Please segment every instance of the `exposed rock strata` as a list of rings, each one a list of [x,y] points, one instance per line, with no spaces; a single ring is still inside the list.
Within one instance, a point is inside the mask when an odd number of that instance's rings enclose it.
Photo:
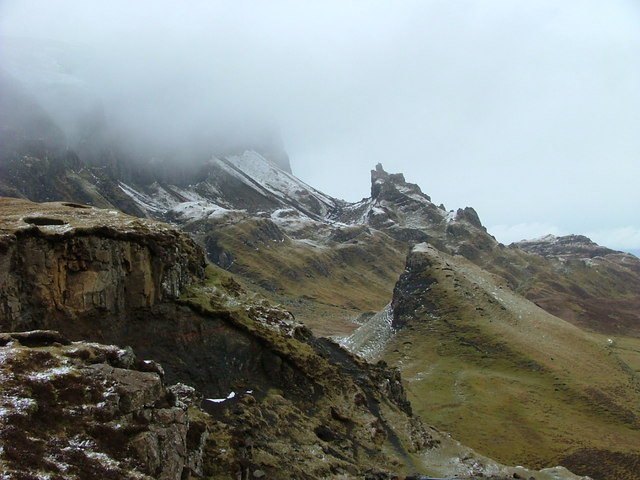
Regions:
[[[3,232],[3,280],[0,291],[6,305],[17,305],[0,311],[1,325],[19,328],[27,323],[42,328],[58,327],[73,339],[106,340],[134,347],[139,354],[163,361],[167,379],[195,384],[206,396],[204,406],[212,417],[202,416],[199,428],[190,434],[182,405],[174,401],[160,380],[163,370],[154,363],[137,364],[138,371],[127,369],[136,363],[129,350],[116,350],[115,360],[109,361],[110,347],[79,346],[52,332],[18,333],[3,336],[13,359],[7,368],[27,370],[31,356],[44,359],[31,374],[41,377],[37,369],[49,369],[41,383],[48,396],[37,400],[43,407],[23,412],[34,430],[30,438],[14,437],[26,445],[21,453],[5,449],[1,457],[13,471],[23,462],[63,475],[82,477],[88,471],[104,478],[143,475],[159,478],[178,478],[186,468],[214,478],[264,476],[274,478],[364,478],[367,470],[405,473],[422,471],[423,464],[412,456],[437,444],[439,434],[424,427],[411,413],[398,374],[382,366],[368,366],[329,341],[316,339],[287,312],[245,292],[236,282],[211,268],[203,285],[202,253],[186,236],[164,225],[132,219],[113,212],[55,204],[38,206],[29,202],[10,200],[1,205],[7,213]],[[66,390],[55,391],[57,383],[74,391],[74,416],[57,415],[56,397],[65,398]],[[68,432],[75,444],[58,439],[50,446],[45,439],[50,432]],[[7,388],[32,387],[26,378],[19,375]],[[56,464],[57,447],[63,452],[75,451],[73,458],[62,455]],[[87,366],[64,357],[71,351]],[[7,430],[19,435],[10,427],[23,417],[11,417]],[[31,415],[39,414],[47,424],[32,421]],[[136,296],[126,297],[131,288],[138,288]],[[109,290],[112,281],[123,290]],[[81,426],[87,426],[89,438],[85,438]],[[113,298],[125,293],[125,300]],[[77,274],[81,280],[69,282]]]
[[[101,312],[105,315],[117,315],[136,308],[152,306],[164,300],[177,298],[187,285],[204,275],[204,259],[200,249],[186,237],[162,224],[143,222],[115,211],[106,211],[84,206],[66,203],[38,204],[23,200],[0,198],[0,206],[3,216],[0,232],[0,325],[5,330],[40,328],[43,316],[56,318],[60,324],[91,312]],[[50,323],[48,327],[60,327]]]

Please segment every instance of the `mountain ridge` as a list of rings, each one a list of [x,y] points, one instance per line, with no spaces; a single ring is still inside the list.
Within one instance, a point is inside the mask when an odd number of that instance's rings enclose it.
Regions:
[[[112,478],[191,478],[191,474],[213,478],[281,478],[390,479],[417,473],[503,480],[519,475],[533,475],[542,480],[575,480],[579,478],[560,467],[536,471],[500,465],[460,445],[436,429],[427,427],[412,413],[398,373],[382,364],[368,365],[328,340],[315,337],[287,311],[247,291],[212,264],[203,270],[204,253],[186,235],[163,223],[129,217],[119,212],[66,203],[36,204],[25,200],[1,198],[0,263],[5,267],[0,285],[0,324],[4,332],[19,328],[58,328],[70,337],[46,330],[0,334],[1,376],[4,388],[0,394],[0,437],[19,441],[0,453],[0,468],[12,473],[25,469],[32,474],[80,480],[88,471]],[[154,362],[136,362],[132,350],[95,344],[105,340],[125,342],[146,357],[162,361],[164,369]],[[118,283],[144,286],[143,292],[132,291],[129,303],[119,304]],[[53,394],[61,396],[61,414],[47,418]],[[163,381],[183,380],[198,387],[199,393],[185,386],[167,387]],[[160,458],[170,441],[188,447]],[[135,277],[146,272],[150,282],[138,282]],[[24,435],[17,435],[14,424],[24,425]],[[20,406],[10,415],[4,415],[9,405]]]
[[[34,140],[28,127],[2,129],[12,148],[0,150],[0,195],[43,201],[58,200],[65,204],[29,206],[22,200],[2,200],[10,211],[15,206],[21,244],[9,234],[0,246],[3,253],[20,251],[20,262],[6,259],[4,265],[23,265],[25,271],[48,271],[43,256],[71,267],[32,278],[16,269],[13,279],[4,278],[3,312],[11,330],[45,326],[115,344],[133,344],[139,354],[162,361],[170,377],[195,381],[205,394],[219,401],[258,384],[267,395],[255,407],[239,406],[254,429],[264,424],[265,413],[271,406],[279,412],[260,439],[263,459],[293,454],[283,439],[275,450],[265,446],[270,439],[292,436],[314,451],[317,439],[342,445],[338,456],[331,446],[321,450],[331,457],[332,474],[358,465],[355,442],[385,448],[425,465],[437,465],[440,460],[429,452],[419,455],[394,447],[393,435],[412,437],[399,401],[382,418],[369,401],[355,407],[333,388],[342,381],[358,389],[369,389],[371,382],[400,386],[400,379],[341,351],[330,341],[316,337],[333,337],[351,349],[368,348],[367,359],[381,359],[405,372],[404,386],[417,412],[476,448],[508,463],[526,463],[541,468],[559,463],[600,480],[614,470],[617,478],[632,479],[637,459],[630,444],[637,439],[637,380],[640,369],[640,259],[600,247],[584,237],[572,236],[504,246],[489,234],[472,207],[448,211],[398,173],[387,173],[379,163],[371,172],[371,196],[356,202],[345,202],[313,189],[263,152],[250,148],[230,153],[174,151],[159,157],[138,157],[104,132],[99,124],[83,150],[48,148],[46,138]],[[370,414],[382,421],[366,435],[351,437],[342,412],[324,409],[319,417],[306,413],[316,400],[326,407],[343,401],[366,426]],[[437,471],[463,475],[490,474],[487,465],[473,454],[456,470],[448,463]],[[97,211],[87,204],[106,209],[96,219],[105,224],[79,236],[77,224]],[[278,423],[289,416],[309,427],[300,437],[288,430],[278,433]],[[123,259],[105,273],[94,262],[106,250]],[[218,434],[242,443],[241,423],[233,421]],[[239,457],[218,460],[233,470],[248,447],[228,444]],[[232,357],[245,353],[261,366],[255,371]],[[382,402],[398,390],[367,390]],[[357,373],[363,384],[340,377],[337,371]],[[316,477],[330,474],[307,456]],[[173,260],[156,272],[158,254]],[[392,455],[380,458],[380,466],[393,467]],[[322,400],[310,393],[325,389],[332,394]],[[105,232],[126,243],[116,246]],[[170,249],[177,240],[182,257]],[[184,160],[183,166],[171,161],[173,155]],[[203,268],[204,255],[215,265]],[[109,221],[119,221],[113,234]],[[173,226],[151,227],[160,221]],[[121,216],[119,210],[139,218]]]

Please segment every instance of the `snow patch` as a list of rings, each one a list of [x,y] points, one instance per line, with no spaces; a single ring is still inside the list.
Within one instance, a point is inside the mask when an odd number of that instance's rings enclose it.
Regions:
[[[338,340],[340,346],[368,361],[374,361],[382,352],[395,333],[395,331],[392,326],[393,316],[391,305],[389,302],[384,309],[372,317],[365,323],[348,336]]]
[[[118,182],[119,188],[134,201],[134,203],[144,210],[159,213],[161,213],[165,210],[160,207],[157,204],[154,200],[122,182]]]
[[[171,208],[168,212],[173,214],[182,219],[195,220],[199,220],[207,218],[215,219],[222,218],[231,213],[237,212],[237,210],[230,210],[222,207],[214,203],[205,201],[190,201],[180,203]]]
[[[207,398],[204,400],[214,403],[222,403],[228,400],[230,400],[236,397],[237,396],[236,392],[232,391],[224,398]],[[247,390],[243,393],[248,394],[253,394],[253,390]]]
[[[37,403],[34,399],[14,396],[6,396],[0,400],[1,404],[0,407],[0,421],[11,414],[24,414],[37,407]]]
[[[433,252],[434,248],[427,243],[425,242],[414,245],[412,249],[412,253],[429,253]]]
[[[281,169],[271,161],[254,151],[245,151],[242,155],[234,156],[229,156],[222,160],[217,159],[221,167],[230,174],[257,190],[262,190],[286,203],[292,199],[303,206],[313,197],[321,210],[321,215],[325,216],[336,207],[335,200],[322,193]]]
[[[57,376],[69,374],[74,369],[70,366],[65,364],[61,366],[52,368],[39,372],[34,373],[29,375],[28,378],[35,381],[46,380],[48,381]]]

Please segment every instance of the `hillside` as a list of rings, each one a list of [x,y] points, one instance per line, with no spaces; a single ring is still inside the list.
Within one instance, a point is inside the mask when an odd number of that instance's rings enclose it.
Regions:
[[[335,199],[306,184],[263,154],[252,150],[232,155],[211,155],[186,164],[177,174],[169,170],[169,162],[145,164],[110,145],[103,165],[91,163],[71,151],[43,154],[20,144],[0,157],[0,194],[22,197],[37,201],[71,201],[120,210],[133,215],[167,221],[187,231],[205,250],[209,260],[241,277],[268,297],[283,304],[320,335],[347,335],[362,322],[359,318],[381,310],[391,297],[392,287],[403,269],[405,256],[415,243],[427,242],[446,253],[462,255],[485,269],[506,279],[513,289],[552,313],[576,325],[610,335],[639,336],[640,261],[632,255],[611,251],[597,256],[592,249],[590,256],[541,256],[534,250],[514,245],[504,248],[483,227],[477,213],[471,207],[448,212],[443,205],[437,206],[417,185],[407,182],[402,174],[389,174],[379,165],[371,173],[371,196],[353,204]]]
[[[483,459],[478,470],[472,468],[476,453],[457,470],[448,459],[465,457],[453,443],[438,450],[413,446],[411,429],[418,416],[498,461],[540,468],[560,464],[592,478],[637,478],[638,384],[640,364],[640,259],[599,246],[582,236],[551,237],[504,246],[489,235],[473,207],[447,210],[398,173],[387,173],[380,164],[371,171],[371,195],[354,204],[330,197],[294,177],[285,154],[265,146],[231,151],[174,151],[151,157],[118,142],[103,119],[97,118],[78,149],[70,148],[62,130],[36,105],[17,91],[12,109],[19,112],[26,104],[31,115],[1,118],[0,193],[14,199],[3,199],[1,326],[4,332],[53,328],[69,339],[132,346],[138,355],[163,363],[168,382],[183,382],[197,387],[206,398],[225,399],[231,392],[260,391],[254,408],[230,403],[250,416],[239,421],[219,418],[230,446],[242,441],[242,421],[264,431],[253,450],[275,472],[286,462],[300,462],[300,475],[359,475],[367,462],[386,472],[427,472],[434,475],[506,474],[503,468]],[[407,410],[402,395],[388,402],[378,387],[395,375],[344,353],[327,336],[371,360],[382,359],[401,370],[412,410]],[[276,425],[285,417],[305,426],[302,435]],[[436,439],[444,446],[447,437],[427,428],[422,447]],[[246,461],[237,456],[219,460],[229,471]],[[342,387],[377,401],[359,404]],[[304,454],[289,448],[292,437],[303,446]],[[331,457],[323,467],[315,461],[317,455]],[[337,405],[350,411],[347,422]],[[382,426],[383,436],[367,426]],[[282,417],[268,417],[274,408]],[[61,202],[34,204],[26,200]]]
[[[636,479],[640,460],[637,453],[640,410],[640,342],[634,338],[614,339],[581,329],[548,313],[512,290],[503,278],[488,273],[466,259],[441,252],[427,244],[418,244],[409,255],[405,271],[396,286],[387,321],[362,327],[343,343],[371,360],[385,359],[389,364],[399,366],[405,380],[408,393],[418,413],[480,451],[506,462],[519,460],[533,466],[557,463],[596,478]]]
[[[202,251],[186,236],[166,224],[138,219],[113,211],[60,203],[39,204],[4,197],[0,202],[3,220],[0,226],[0,263],[4,266],[0,286],[0,321],[2,336],[0,435],[12,442],[0,455],[0,467],[9,474],[85,479],[88,474],[111,478],[248,478],[283,478],[388,479],[413,473],[501,480],[523,474],[544,480],[579,478],[560,468],[536,472],[517,467],[505,467],[466,448],[438,430],[424,425],[412,412],[397,371],[380,364],[368,365],[330,341],[316,338],[284,309],[248,292],[217,267],[204,267]],[[176,455],[166,453],[167,442],[185,445]],[[130,347],[140,355],[155,361],[137,361]],[[115,342],[128,348],[100,345],[96,342]],[[183,385],[168,386],[177,381],[193,385],[198,391]],[[40,330],[19,333],[24,328]]]

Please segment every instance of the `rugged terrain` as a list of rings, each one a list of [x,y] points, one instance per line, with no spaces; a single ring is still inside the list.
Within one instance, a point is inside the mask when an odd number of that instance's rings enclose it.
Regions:
[[[86,191],[110,188],[119,193],[107,206],[134,204],[133,214],[167,220],[181,226],[203,248],[210,260],[234,274],[237,283],[283,306],[319,335],[346,336],[392,300],[394,284],[404,269],[406,254],[416,242],[428,242],[438,252],[477,267],[476,276],[499,279],[503,288],[517,293],[582,328],[586,326],[603,346],[609,345],[621,367],[613,378],[626,368],[635,379],[640,368],[640,347],[637,342],[637,311],[628,307],[638,300],[638,259],[615,251],[587,259],[547,258],[514,246],[501,246],[485,231],[472,208],[448,212],[399,175],[387,174],[380,166],[372,172],[372,197],[352,205],[319,194],[254,151],[240,156],[208,161],[209,175],[196,185],[178,186],[158,183],[134,186],[104,178],[94,184],[81,183]],[[547,374],[541,382],[523,380],[505,402],[531,413],[510,415],[503,404],[494,404],[493,385],[502,385],[489,374],[484,380],[486,386],[436,405],[423,388],[437,389],[443,396],[451,384],[407,382],[409,395],[421,416],[482,452],[507,463],[522,463],[539,468],[561,463],[587,475],[600,465],[625,464],[627,473],[635,468],[631,454],[635,435],[623,423],[633,426],[635,416],[613,415],[603,406],[612,401],[613,408],[634,412],[629,397],[620,404],[617,394],[593,400],[608,389],[606,384],[589,391],[582,381],[598,373],[581,369],[561,380]],[[144,276],[129,286],[91,267],[92,293],[59,306],[65,285],[86,281],[87,274],[49,274],[55,281],[32,280],[32,286],[19,294],[32,306],[18,318],[20,328],[44,328],[31,320],[50,305],[57,305],[48,327],[86,336],[103,342],[134,346],[139,355],[163,362],[172,381],[182,381],[203,388],[205,395],[222,399],[234,388],[224,374],[233,364],[212,358],[208,349],[194,349],[191,342],[214,349],[227,348],[198,338],[200,316],[177,305],[156,300],[175,298],[193,278],[202,278],[202,259],[182,263],[172,256],[173,271],[166,280],[148,264],[148,254],[119,248],[123,258],[117,278],[129,272]],[[450,330],[445,339],[436,340],[429,330],[418,329],[417,337],[403,340],[412,352],[444,352],[435,346],[416,347],[426,341],[450,345],[446,352],[463,375],[469,365],[465,359],[468,340],[461,332]],[[27,241],[47,256],[60,256],[59,247],[49,247],[52,234],[62,233],[94,210],[70,205],[73,215],[59,225],[27,224],[22,227],[37,234]],[[405,371],[406,361],[391,348],[383,356],[390,365],[401,367],[408,380],[428,376],[436,357],[418,355],[413,370]],[[162,249],[177,237],[165,227],[153,232],[163,256],[173,254]],[[108,311],[109,321],[96,321],[97,313],[77,317],[77,307],[84,304]],[[411,325],[412,296],[405,297],[395,305],[391,317],[397,320],[402,309]],[[467,429],[468,423],[477,421],[478,405],[490,406],[482,428]],[[505,369],[515,369],[515,377],[525,372],[518,365],[531,359],[507,356]],[[220,193],[216,183],[233,187],[244,208],[232,204],[232,191]],[[568,414],[570,401],[577,397],[588,413]],[[559,398],[555,383],[565,383],[574,394]],[[489,342],[510,344],[515,330],[500,332],[506,338]],[[42,260],[22,254],[27,270]],[[550,411],[567,420],[540,422]],[[587,305],[601,305],[606,298],[607,317]],[[588,342],[565,345],[578,355]],[[7,312],[21,304],[13,298],[3,302]],[[125,318],[119,312],[127,305],[137,308]],[[175,358],[175,338],[184,338],[177,347],[184,356]],[[619,440],[604,443],[604,432]],[[173,331],[177,316],[184,330]],[[100,284],[116,290],[102,294]],[[81,244],[64,252],[87,249]],[[516,350],[527,350],[519,339]],[[186,252],[197,247],[185,242]],[[131,225],[141,220],[125,217]],[[535,409],[522,398],[532,398]],[[635,386],[624,395],[636,395]],[[116,305],[104,301],[116,297]],[[442,373],[441,379],[456,378]],[[472,307],[486,310],[487,304]],[[611,462],[601,462],[609,454]]]
[[[501,274],[515,291],[571,323],[607,334],[639,336],[640,261],[632,255],[601,248],[581,250],[579,255],[545,255],[520,245],[502,246],[487,232],[472,207],[450,211],[433,203],[415,184],[408,183],[402,174],[387,174],[379,164],[371,174],[371,196],[353,204],[329,197],[309,186],[263,154],[253,151],[228,156],[212,155],[196,164],[187,163],[178,176],[167,173],[162,165],[145,165],[124,171],[122,165],[140,165],[112,147],[99,165],[88,163],[73,152],[38,151],[34,145],[21,146],[0,153],[0,194],[29,198],[36,201],[71,201],[120,210],[133,215],[167,221],[184,229],[204,248],[210,261],[242,277],[272,299],[284,304],[319,335],[346,335],[359,325],[359,317],[381,310],[390,299],[394,284],[402,271],[406,253],[418,242],[427,242],[446,253],[461,255],[492,273]]]
[[[203,448],[209,432],[202,412],[197,405],[198,396],[193,388],[178,384],[167,388],[163,381],[161,368],[153,362],[137,360],[131,350],[85,342],[72,342],[56,332],[39,330],[26,332],[0,334],[0,377],[2,381],[2,393],[0,397],[0,435],[3,444],[0,468],[4,478],[29,479],[43,478],[60,479],[106,478],[172,479],[203,475]]]
[[[408,423],[412,418],[401,395],[387,402],[388,391],[378,388],[396,375],[345,354],[330,341],[312,336],[331,337],[371,360],[381,359],[402,370],[413,409],[427,422],[454,433],[459,440],[503,462],[539,467],[561,464],[596,478],[637,478],[638,377],[640,362],[640,259],[596,245],[583,236],[551,237],[505,246],[489,235],[472,207],[448,211],[399,174],[387,173],[380,164],[371,173],[371,196],[353,204],[323,194],[295,177],[277,140],[230,150],[140,152],[114,137],[104,115],[90,118],[80,139],[71,140],[44,110],[19,90],[2,98],[7,114],[0,118],[0,193],[15,199],[3,199],[0,309],[2,330],[55,329],[71,341],[87,340],[133,346],[137,354],[163,363],[168,383],[180,381],[197,387],[207,398],[226,399],[227,411],[210,402],[223,442],[210,466],[220,464],[226,473],[246,464],[271,475],[287,461],[300,465],[299,476],[360,475],[365,462],[390,472],[424,471],[439,474],[505,473],[482,462],[474,471],[475,453],[457,469],[448,459],[466,457],[455,448],[415,450]],[[306,426],[302,434],[278,426],[282,417]],[[241,447],[244,424],[252,424],[250,446]],[[384,440],[369,427],[377,418],[386,434]],[[426,444],[446,438],[427,428]],[[343,390],[363,392],[364,403]],[[290,438],[305,446],[293,454]],[[336,405],[347,405],[348,415],[334,412]],[[63,202],[42,205],[18,199]],[[247,451],[261,461],[247,460]]]
[[[637,454],[640,438],[638,434],[640,382],[638,377],[640,345],[635,339],[626,339],[622,346],[612,338],[584,330],[548,313],[512,290],[503,278],[488,273],[463,257],[447,255],[427,244],[418,244],[409,255],[406,269],[396,286],[386,321],[364,326],[344,342],[347,346],[372,360],[383,358],[392,365],[398,365],[406,381],[406,387],[417,412],[481,451],[504,461],[526,458],[529,465],[543,465],[550,460],[567,466],[580,473],[588,472],[596,478],[636,478],[640,459]]]
[[[184,478],[201,475],[207,478],[386,478],[413,473],[502,479],[524,474],[539,479],[577,478],[560,468],[541,472],[505,467],[474,453],[434,428],[425,426],[412,412],[397,371],[359,360],[329,340],[316,338],[288,312],[245,290],[229,276],[214,266],[203,268],[204,253],[186,236],[165,224],[142,220],[113,211],[59,203],[38,205],[24,200],[2,199],[1,258],[4,273],[0,285],[2,331],[2,351],[1,434],[6,441],[0,457],[0,466],[10,478],[86,478],[87,474],[110,478]],[[155,361],[137,361],[130,348]],[[183,385],[166,387],[177,380],[196,387],[201,394]],[[130,346],[125,348],[101,345],[96,341]],[[182,446],[167,452],[167,444]]]
[[[640,272],[640,263],[635,256],[597,245],[586,237],[578,235],[570,235],[562,237],[548,236],[540,239],[515,243],[511,246],[543,257],[549,261],[551,272],[540,272],[533,276],[520,290],[525,296],[546,310],[577,325],[609,335],[628,335],[640,338],[640,323],[637,316],[640,311],[640,286],[638,279]],[[551,284],[549,277],[554,274],[556,278]]]

